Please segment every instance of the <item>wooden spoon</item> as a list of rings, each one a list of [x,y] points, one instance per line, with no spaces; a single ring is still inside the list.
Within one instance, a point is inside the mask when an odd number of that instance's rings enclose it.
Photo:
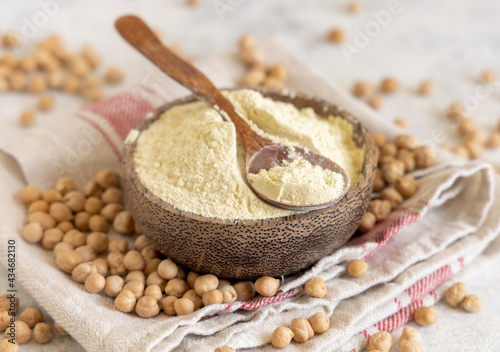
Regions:
[[[225,120],[229,119],[234,123],[237,135],[241,141],[246,151],[246,164],[247,180],[249,174],[255,174],[263,169],[267,170],[275,166],[282,165],[283,161],[288,159],[288,147],[274,143],[258,135],[235,111],[232,105],[211,82],[206,76],[189,63],[179,57],[162,44],[152,31],[138,16],[127,15],[119,18],[115,23],[115,27],[122,36],[126,40],[172,78],[190,90],[193,94],[206,101],[222,114]],[[300,148],[295,148],[295,153],[300,155],[312,164],[341,174],[344,180],[344,189],[338,197],[326,203],[306,205],[299,205],[283,203],[270,199],[255,189],[250,181],[248,183],[255,193],[264,200],[276,206],[291,210],[313,210],[328,207],[342,199],[349,188],[350,184],[349,176],[341,166],[320,154]]]

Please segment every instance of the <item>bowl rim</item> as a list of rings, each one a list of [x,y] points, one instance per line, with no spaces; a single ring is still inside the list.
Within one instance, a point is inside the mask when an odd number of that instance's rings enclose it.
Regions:
[[[342,200],[332,206],[322,209],[296,213],[290,215],[260,219],[228,219],[213,217],[208,217],[180,209],[169,203],[150,191],[142,182],[137,174],[133,156],[141,133],[148,128],[167,110],[176,106],[190,103],[199,100],[197,96],[191,95],[171,101],[146,114],[129,132],[124,143],[122,167],[126,173],[124,177],[130,178],[133,188],[147,200],[165,211],[176,213],[181,217],[191,220],[222,225],[241,225],[245,226],[266,225],[278,223],[283,223],[307,217],[308,218],[333,210],[342,204],[344,200],[355,196],[360,189],[360,184],[366,178],[369,166],[376,167],[376,155],[370,152],[374,147],[374,143],[365,126],[348,112],[325,100],[290,89],[278,89],[259,87],[241,87],[237,88],[222,88],[221,91],[234,91],[244,89],[256,90],[266,97],[296,105],[288,100],[297,98],[309,101],[311,106],[315,104],[322,107],[321,111],[314,109],[317,115],[326,118],[333,116],[342,118],[358,129],[364,143],[360,148],[364,149],[363,171],[360,178],[356,184],[351,186]]]

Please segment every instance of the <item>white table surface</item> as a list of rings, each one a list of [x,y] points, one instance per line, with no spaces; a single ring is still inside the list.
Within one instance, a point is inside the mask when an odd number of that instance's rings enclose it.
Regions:
[[[102,57],[103,66],[118,65],[127,73],[126,82],[118,87],[106,88],[106,94],[118,93],[145,79],[150,66],[143,57],[132,51],[113,29],[112,22],[121,14],[136,13],[163,32],[166,42],[180,45],[187,56],[196,57],[235,50],[237,40],[243,33],[252,33],[258,36],[273,34],[323,72],[328,79],[336,80],[349,89],[356,80],[367,80],[377,85],[383,77],[392,76],[400,82],[401,91],[384,99],[380,117],[388,121],[400,116],[407,119],[412,132],[430,144],[455,143],[459,141],[454,126],[444,119],[443,111],[451,101],[463,101],[469,106],[470,114],[484,131],[492,130],[499,122],[500,101],[499,84],[492,84],[486,94],[478,79],[484,69],[490,68],[500,73],[500,29],[498,22],[500,3],[492,0],[459,1],[455,0],[423,1],[400,0],[396,13],[369,39],[366,46],[347,60],[341,46],[327,42],[324,37],[330,28],[342,28],[346,33],[347,43],[353,44],[356,34],[368,26],[373,29],[375,18],[382,12],[387,13],[390,1],[376,0],[366,1],[365,8],[360,14],[351,14],[346,9],[347,1],[253,0],[200,0],[200,5],[193,8],[186,6],[184,0],[159,1],[117,0],[98,1],[44,0],[2,0],[0,4],[0,31],[13,30],[24,33],[23,26],[44,12],[48,22],[36,27],[35,39],[27,39],[20,52],[34,48],[36,40],[54,32],[61,34],[73,49],[90,42]],[[419,328],[424,337],[423,351],[500,351],[500,335],[495,327],[500,315],[498,296],[500,289],[500,274],[494,265],[483,274],[466,282],[471,291],[483,298],[486,307],[479,313],[470,315],[441,303],[436,304],[438,320],[433,326]],[[0,98],[0,146],[14,140],[24,130],[17,122],[21,111],[36,104],[36,97],[22,94],[1,93]],[[82,98],[56,94],[56,109],[74,110],[86,103]],[[81,351],[74,340],[63,338],[42,347],[44,351]],[[423,79],[433,79],[437,87],[436,94],[424,98],[414,92]],[[219,16],[213,3],[231,4],[231,10]],[[498,153],[489,151],[482,158],[499,165]],[[20,350],[42,351],[40,345],[31,343]],[[30,297],[23,293],[22,306],[30,305]],[[50,13],[43,9],[42,3],[51,4]],[[0,271],[0,292],[5,271]],[[396,343],[392,351],[400,351]]]

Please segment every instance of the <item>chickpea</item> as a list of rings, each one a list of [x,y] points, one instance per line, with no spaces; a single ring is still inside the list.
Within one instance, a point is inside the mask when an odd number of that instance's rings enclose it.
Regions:
[[[267,76],[262,83],[262,86],[267,87],[275,88],[278,89],[282,89],[284,86],[284,82],[275,77],[271,76]]]
[[[59,229],[64,233],[62,234],[66,233],[71,230],[74,229],[74,226],[72,222],[68,221],[62,221],[64,222],[60,222],[57,226],[57,229]]]
[[[222,304],[223,302],[223,296],[221,292],[217,289],[214,289],[203,293],[202,300],[204,305],[207,306],[215,304]],[[168,288],[168,283],[167,286]]]
[[[392,184],[394,184],[398,179],[404,175],[405,171],[405,164],[402,162],[398,160],[394,160],[392,161],[387,163],[383,165],[381,169],[382,175],[387,183]]]
[[[9,84],[12,90],[16,92],[21,92],[25,90],[27,81],[26,79],[26,75],[22,72],[17,70],[15,70],[11,72],[11,74],[6,78],[8,78]]]
[[[146,282],[146,278],[145,274],[141,271],[135,270],[137,271],[132,271],[128,273],[125,279],[125,283],[127,283],[134,280],[142,282],[145,286]]]
[[[158,273],[163,279],[168,280],[172,279],[176,277],[178,273],[178,268],[176,264],[169,259],[164,259],[158,266]]]
[[[112,203],[104,206],[100,213],[108,222],[113,222],[117,214],[123,211],[124,209],[123,205],[119,204]]]
[[[87,262],[83,262],[74,268],[71,274],[74,281],[81,283],[84,283],[89,276],[93,273],[97,273],[97,268],[93,263]]]
[[[145,318],[150,318],[157,315],[159,312],[159,306],[157,301],[154,297],[145,295],[138,300],[135,308],[136,312],[140,317]]]
[[[82,190],[86,197],[99,197],[102,195],[103,191],[103,187],[99,185],[96,181],[90,181],[84,186],[83,190]]]
[[[70,208],[72,212],[79,212],[83,210],[85,203],[85,198],[86,198],[83,192],[79,191],[71,190],[65,192],[65,194],[63,198],[63,202]],[[61,184],[60,187],[64,187]],[[66,188],[69,186],[65,186]]]
[[[167,282],[167,284],[165,288],[165,293],[168,295],[173,295],[177,297],[182,297],[189,289],[189,287],[185,281],[177,278],[173,278]]]
[[[243,49],[245,50],[240,50],[239,55],[239,59],[246,65],[250,67],[254,67],[263,65],[263,60],[262,55],[258,50],[254,49]]]
[[[66,336],[69,335],[67,331],[61,326],[56,322],[54,324],[55,331],[56,331],[58,335],[62,336]]]
[[[132,291],[125,289],[124,289],[117,295],[114,302],[115,306],[119,311],[123,312],[128,313],[134,310],[136,303],[137,300],[135,295]]]
[[[34,328],[36,324],[40,322],[44,322],[44,318],[42,313],[40,309],[34,306],[29,306],[20,314],[19,319],[21,321],[25,322],[29,327],[30,328]]]
[[[66,221],[70,221],[74,218],[71,210],[68,206],[63,203],[59,202],[55,202],[51,204],[50,203],[49,214],[58,222]]]
[[[126,274],[127,270],[124,265],[124,256],[122,253],[116,252],[112,252],[108,254],[107,260],[109,264],[110,268],[110,273],[113,275],[117,275],[122,276]]]
[[[420,143],[417,137],[410,135],[406,134],[404,135],[400,135],[395,138],[395,145],[399,148],[404,148],[406,149],[411,150],[415,149],[420,146]]]
[[[108,262],[104,259],[100,258],[96,258],[91,262],[95,265],[97,272],[104,276],[107,276],[109,268],[109,266]]]
[[[356,82],[354,86],[353,85],[352,93],[357,97],[362,97],[370,95],[373,91],[373,87],[370,83],[363,81],[359,81],[361,82]]]
[[[75,228],[81,231],[88,231],[89,229],[89,224],[91,216],[92,215],[87,212],[83,211],[82,212],[78,212],[75,216],[74,220],[74,224]]]
[[[371,107],[377,110],[380,109],[380,108],[382,104],[382,98],[380,95],[376,94],[374,94],[367,102]]]
[[[218,347],[217,347],[215,351],[216,352],[236,352],[233,348],[227,345],[224,346]]]
[[[146,284],[147,286],[155,284],[159,286],[162,290],[163,291],[165,289],[167,282],[159,275],[157,271],[154,271],[150,274],[149,274],[146,280]]]
[[[118,240],[114,240],[109,242],[108,245],[108,250],[110,253],[115,252],[123,254],[126,254],[128,251],[128,242],[124,239],[120,239]]]
[[[375,171],[374,183],[373,190],[374,192],[378,192],[382,191],[386,184],[381,172],[381,171],[378,167]]]
[[[420,344],[422,340],[422,337],[418,330],[410,326],[406,326],[403,330],[402,334],[399,341],[404,340],[413,341],[417,343],[418,344]]]
[[[125,285],[123,289],[124,290],[128,290],[134,293],[137,299],[141,298],[144,294],[145,287],[144,283],[140,281],[135,280],[127,283]]]
[[[323,333],[328,330],[328,329],[330,325],[330,320],[325,314],[321,313],[316,313],[308,319],[309,322],[314,332],[315,333],[319,334]]]
[[[481,81],[485,83],[491,83],[495,81],[496,77],[495,72],[491,70],[486,70],[482,72],[481,77]]]
[[[58,69],[48,73],[48,85],[49,87],[54,89],[58,89],[62,88],[66,80],[66,76],[64,72],[64,71]]]
[[[50,250],[54,249],[55,246],[62,241],[64,235],[63,231],[58,228],[53,228],[51,229],[45,230],[43,234],[42,241],[43,247]]]
[[[468,156],[472,159],[476,159],[480,157],[484,151],[484,146],[481,142],[471,141],[467,141],[466,139],[465,143],[465,147],[467,151]]]
[[[398,179],[394,185],[396,189],[403,197],[408,198],[414,195],[418,187],[418,183],[415,179],[410,176],[403,176]]]
[[[33,243],[37,243],[42,239],[43,235],[43,229],[41,224],[34,222],[26,225],[25,226],[22,232],[22,235],[24,239],[28,242]]]
[[[14,330],[15,328],[15,339],[14,339],[18,344],[22,344],[30,341],[32,336],[32,332],[29,327],[27,323],[26,323],[22,321],[18,320],[13,324],[15,325]],[[8,331],[8,329],[4,335],[4,339],[11,339],[11,338],[8,334],[7,336]]]
[[[103,203],[102,202],[99,198],[95,197],[90,197],[86,199],[84,206],[84,210],[90,214],[92,215],[97,214],[99,214],[103,207]]]
[[[154,297],[157,302],[159,302],[162,298],[162,292],[161,288],[157,285],[151,285],[147,287],[146,288],[144,294],[145,296],[149,296]]]
[[[137,223],[135,221],[134,223],[134,232],[139,235],[143,234],[142,233],[142,232]]]
[[[156,258],[158,258],[159,254],[157,250],[152,246],[151,245],[146,247],[141,251],[141,254],[147,263]],[[185,275],[184,271],[182,269],[178,269],[178,273],[177,277],[182,278],[179,276]]]
[[[67,273],[71,274],[75,267],[76,267],[84,261],[79,254],[74,250],[67,250],[57,253],[56,258],[56,264],[59,268]]]
[[[145,275],[148,276],[153,272],[157,271],[157,268],[162,259],[159,258],[154,258],[147,261],[144,270],[143,270]]]
[[[328,40],[332,42],[342,43],[345,39],[345,35],[344,32],[340,29],[334,29],[328,32]]]
[[[414,170],[416,166],[416,164],[414,152],[406,149],[399,149],[396,155],[396,159],[402,162],[404,165],[405,172],[410,172]]]
[[[304,287],[305,292],[310,296],[312,297],[316,297],[320,298],[325,296],[326,294],[326,285],[324,281],[321,277],[313,277],[307,281]]]
[[[74,247],[70,244],[66,242],[61,242],[57,244],[56,245],[53,250],[57,258],[57,255],[61,252],[70,250],[74,250]]]
[[[239,50],[249,50],[256,49],[257,47],[257,40],[253,35],[245,34],[239,40],[238,44]]]
[[[194,285],[197,278],[201,276],[197,273],[192,271],[187,274],[186,282],[187,280],[188,285],[190,288],[194,288]],[[221,279],[219,282],[218,288],[220,288],[220,281],[222,281]]]
[[[486,142],[486,147],[491,148],[496,148],[500,147],[500,132],[493,131],[490,136]]]
[[[133,219],[131,215],[128,211],[122,211],[116,215],[114,220],[113,223],[114,228],[119,232],[123,234],[129,234],[132,232],[133,228],[133,223],[134,223]]]
[[[382,191],[381,196],[382,200],[387,200],[390,204],[392,209],[396,208],[403,200],[403,198],[399,192],[396,189],[392,188],[386,188]]]
[[[174,316],[177,314],[175,309],[174,306],[175,302],[179,299],[177,297],[173,296],[168,296],[164,298],[162,302],[162,308],[165,313],[170,316]]]
[[[367,350],[371,350],[376,349],[380,351],[381,352],[389,352],[390,349],[392,345],[392,338],[391,334],[385,331],[380,331],[370,336],[369,343],[368,342]]]
[[[392,93],[396,92],[399,88],[399,85],[397,81],[392,78],[384,78],[386,79],[382,80],[380,87],[380,91],[381,91],[384,93]]]
[[[122,81],[124,77],[123,73],[119,68],[115,67],[110,67],[106,72],[104,78],[107,83],[118,83]]]
[[[11,305],[12,303],[10,298],[8,294],[3,294],[5,295],[0,296],[0,309],[2,309],[8,311],[12,308]],[[17,298],[15,298],[14,303],[14,312],[17,313],[19,305],[19,299]]]
[[[366,233],[370,231],[375,225],[376,221],[376,216],[369,212],[365,212],[362,217],[361,220],[358,230],[362,233]]]
[[[31,80],[28,85],[28,91],[31,93],[39,93],[46,90],[48,85],[47,78],[45,75],[37,74],[31,78]]]
[[[354,260],[350,261],[347,267],[347,272],[348,272],[350,276],[357,278],[362,276],[366,273],[368,269],[368,265],[365,261],[355,259],[357,260]]]
[[[289,345],[289,344],[294,336],[294,334],[292,330],[286,327],[279,327],[274,330],[274,331],[271,337],[271,343],[274,347],[279,348],[284,348]]]
[[[421,168],[425,168],[430,166],[434,164],[436,160],[436,155],[434,150],[426,146],[420,146],[415,149],[414,152],[415,164],[416,162],[417,167]]]
[[[15,340],[12,344],[8,339],[4,339],[0,341],[0,350],[3,352],[18,352],[19,350],[19,345]]]
[[[36,223],[40,224],[43,230],[46,230],[50,228],[54,228],[56,225],[56,220],[50,215],[46,213],[42,212],[35,212],[33,213],[28,215],[28,222],[31,223]]]
[[[433,306],[428,306],[430,307],[421,307],[415,310],[414,317],[415,321],[420,325],[430,325],[434,323],[436,321],[437,317],[436,312]]]
[[[109,231],[108,230],[108,224],[104,216],[100,215],[92,215],[89,220],[89,227],[90,231],[105,232]]]
[[[37,187],[30,185],[27,186],[23,187],[20,192],[20,198],[23,203],[27,206],[36,201],[41,199],[42,197],[42,193]]]
[[[27,127],[33,125],[35,121],[35,114],[32,112],[34,111],[27,110],[22,113],[20,117],[20,122],[22,126]]]
[[[238,301],[242,301],[249,300],[255,297],[255,291],[254,284],[250,281],[241,281],[234,284],[233,287],[236,292]],[[196,289],[196,283],[195,285],[195,291]]]
[[[96,253],[101,253],[105,251],[107,249],[108,245],[108,236],[106,233],[100,232],[93,232],[87,236],[87,241],[86,243],[93,248]]]
[[[125,268],[131,271],[136,270],[143,270],[146,264],[144,259],[139,251],[135,250],[130,250],[124,257],[123,263],[124,263]]]
[[[8,311],[2,308],[0,308],[0,332],[4,332],[10,323],[10,318],[11,320],[10,314],[9,316]]]
[[[102,188],[106,189],[112,187],[119,187],[120,185],[120,178],[117,172],[112,170],[103,170],[97,174],[95,180]]]
[[[54,329],[52,325],[42,322],[41,322],[37,324],[36,325],[33,331],[33,338],[39,343],[47,343],[51,341],[53,339],[54,335]]]
[[[408,127],[408,121],[406,119],[402,118],[397,118],[394,120],[394,124],[404,129],[407,129]]]
[[[293,337],[294,341],[301,343],[306,341],[314,336],[314,332],[309,321],[304,318],[296,318],[298,319],[293,319],[291,323],[291,327],[290,327],[294,335]]]
[[[198,295],[202,296],[203,294],[204,293],[217,288],[219,283],[218,279],[215,275],[211,274],[207,274],[197,278],[194,284],[194,289]]]
[[[38,200],[29,205],[28,212],[30,214],[38,211],[48,213],[49,209],[49,203],[44,200]]]
[[[380,149],[380,154],[381,156],[385,156],[389,155],[390,156],[396,156],[397,150],[397,146],[391,143],[387,143],[379,147]]]
[[[61,202],[62,200],[62,195],[58,190],[54,189],[48,189],[43,195],[43,199],[47,201],[49,203]]]
[[[272,278],[272,277],[265,276],[260,278],[256,280],[254,287],[255,287],[255,291],[263,296],[274,296],[277,292],[280,285],[280,280]]]
[[[84,262],[88,262],[93,260],[96,259],[96,253],[92,247],[88,245],[83,245],[85,246],[81,246],[75,249],[75,252],[79,254]]]
[[[400,352],[423,352],[423,351],[420,345],[416,342],[412,340],[408,340],[404,339],[399,341],[400,348]]]
[[[122,291],[124,282],[123,278],[119,276],[115,275],[112,275],[108,277],[107,276],[104,289],[106,294],[110,297],[117,297],[120,292]]]
[[[65,234],[63,238],[63,242],[65,242],[69,243],[73,245],[73,247],[77,248],[86,244],[87,238],[84,233],[81,232],[77,230],[70,230]]]
[[[386,139],[383,133],[371,133],[370,136],[372,139],[376,146],[380,148],[386,144]]]
[[[462,302],[462,306],[464,310],[470,313],[473,313],[479,311],[483,307],[483,303],[481,299],[476,295],[475,294],[471,294],[471,295],[465,297],[463,301]]]
[[[457,308],[462,302],[466,296],[467,292],[467,289],[465,284],[461,282],[457,282],[451,286],[446,290],[444,295],[447,302],[453,307]]]
[[[194,306],[194,311],[198,310],[199,309],[203,306],[203,302],[202,297],[199,296],[194,290],[195,289],[190,289],[192,290],[188,290],[182,297],[183,298],[187,298],[191,300],[193,302]],[[166,297],[170,297],[172,296],[168,296]]]
[[[192,301],[190,299],[186,298],[180,298],[174,301],[174,309],[176,313],[180,316],[189,314],[194,312],[194,305]]]
[[[242,84],[246,86],[257,86],[263,83],[266,78],[266,74],[265,71],[260,68],[256,67],[255,67],[246,72],[242,80]]]
[[[377,221],[381,221],[387,219],[391,211],[391,205],[389,201],[376,199],[377,200],[374,200],[369,203],[367,211],[370,212],[376,217]]]
[[[281,64],[277,64],[269,68],[268,73],[269,75],[278,79],[282,81],[285,81],[287,77],[287,71],[286,67],[283,64],[279,63]]]

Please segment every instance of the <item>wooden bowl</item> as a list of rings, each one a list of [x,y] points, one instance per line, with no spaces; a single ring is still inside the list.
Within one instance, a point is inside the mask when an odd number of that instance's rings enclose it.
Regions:
[[[139,123],[130,133],[125,142],[123,164],[123,173],[125,192],[130,211],[142,231],[159,251],[181,265],[200,273],[212,273],[221,278],[236,279],[255,279],[262,276],[277,277],[294,273],[308,267],[344,244],[354,233],[369,202],[372,190],[376,165],[376,149],[364,126],[348,113],[323,100],[314,99],[298,93],[289,96],[277,91],[260,90],[262,94],[275,100],[291,103],[298,108],[312,107],[319,116],[335,115],[343,118],[353,125],[353,140],[358,147],[364,149],[363,175],[357,184],[352,187],[340,202],[328,208],[290,216],[257,220],[231,220],[211,218],[179,210],[150,192],[139,180],[134,164],[134,153],[140,133],[145,130],[167,110],[174,106],[195,101],[197,98],[193,96],[174,101],[159,108]]]

